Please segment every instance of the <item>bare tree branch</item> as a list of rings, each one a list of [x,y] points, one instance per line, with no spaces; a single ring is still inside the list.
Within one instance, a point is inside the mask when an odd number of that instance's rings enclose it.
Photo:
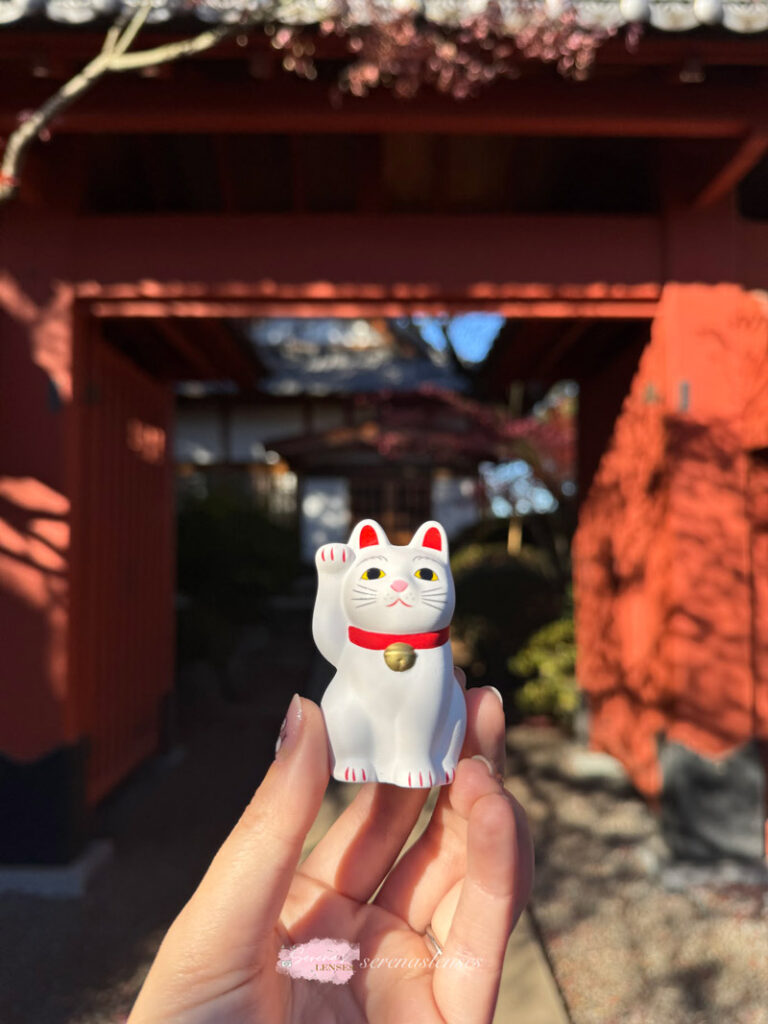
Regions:
[[[128,21],[125,27],[116,37],[112,48],[109,52],[116,55],[126,52],[133,42],[146,21],[152,9],[152,4],[151,0],[145,0],[137,9],[135,13]]]
[[[115,21],[106,33],[103,45],[101,51],[103,53],[111,52],[120,37],[121,33],[130,20],[130,11],[124,8],[118,15]]]
[[[134,70],[166,63],[207,50],[234,33],[248,32],[255,22],[240,22],[209,29],[196,36],[142,51],[127,52],[143,26],[152,8],[152,0],[146,0],[129,18],[123,13],[107,33],[101,50],[97,56],[20,124],[8,138],[0,165],[0,205],[12,199],[18,191],[23,163],[28,147],[52,121],[88,90],[107,73]]]
[[[127,71],[171,62],[181,58],[199,53],[211,48],[233,34],[247,31],[253,24],[236,23],[217,27],[206,31],[194,37],[146,50],[118,56],[111,62],[110,71]]]

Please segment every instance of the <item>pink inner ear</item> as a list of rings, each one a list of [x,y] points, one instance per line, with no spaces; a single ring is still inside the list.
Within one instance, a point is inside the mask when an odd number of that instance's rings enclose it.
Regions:
[[[379,544],[379,539],[375,530],[371,525],[365,525],[361,531],[359,543],[360,547],[374,546]]]
[[[440,551],[442,550],[442,542],[440,533],[438,529],[434,527],[430,527],[426,532],[422,546],[434,549]]]

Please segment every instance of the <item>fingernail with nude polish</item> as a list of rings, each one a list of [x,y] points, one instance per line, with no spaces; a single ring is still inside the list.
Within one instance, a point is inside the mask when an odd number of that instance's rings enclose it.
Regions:
[[[480,754],[472,755],[472,760],[476,760],[482,763],[486,768],[490,776],[495,777],[496,773],[495,769],[491,763],[487,758]]]
[[[504,704],[503,698],[499,690],[495,687],[491,685],[487,685],[486,688],[494,693],[497,697],[503,708]]]
[[[471,759],[479,761],[485,766],[490,776],[501,786],[503,786],[503,776],[488,758],[476,753]]]
[[[301,701],[297,693],[292,698],[281,726],[275,749],[275,756],[276,760],[282,760],[289,756],[297,742],[303,720]]]

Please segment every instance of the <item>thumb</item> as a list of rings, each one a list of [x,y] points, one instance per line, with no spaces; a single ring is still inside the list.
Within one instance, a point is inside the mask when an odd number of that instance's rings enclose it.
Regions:
[[[192,918],[205,937],[207,958],[215,959],[220,953],[232,968],[232,951],[251,951],[270,938],[291,884],[306,836],[318,813],[329,778],[328,741],[322,712],[316,704],[294,694],[281,730],[275,759],[239,821],[215,857],[201,884],[182,914]]]

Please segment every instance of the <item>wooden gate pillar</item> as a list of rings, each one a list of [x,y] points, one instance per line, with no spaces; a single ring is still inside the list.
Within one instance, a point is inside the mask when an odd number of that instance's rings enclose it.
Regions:
[[[71,425],[72,294],[63,287],[40,303],[19,282],[8,276],[0,278],[0,644],[0,861],[11,862],[67,860],[81,844],[83,820],[84,758],[73,717],[67,659],[69,576],[70,492],[67,441]]]
[[[173,677],[173,576],[172,473],[168,439],[173,393],[106,346],[67,286],[56,288],[41,303],[31,296],[41,282],[25,286],[9,277],[0,277],[0,863],[55,863],[70,860],[84,843],[87,811],[161,743]]]
[[[574,549],[580,681],[590,700],[592,743],[623,760],[639,790],[659,804],[670,843],[681,856],[765,855],[765,769],[760,755],[768,736],[768,662],[764,639],[768,632],[768,508],[764,495],[768,441],[768,303],[734,285],[666,285],[648,344],[582,509]]]

